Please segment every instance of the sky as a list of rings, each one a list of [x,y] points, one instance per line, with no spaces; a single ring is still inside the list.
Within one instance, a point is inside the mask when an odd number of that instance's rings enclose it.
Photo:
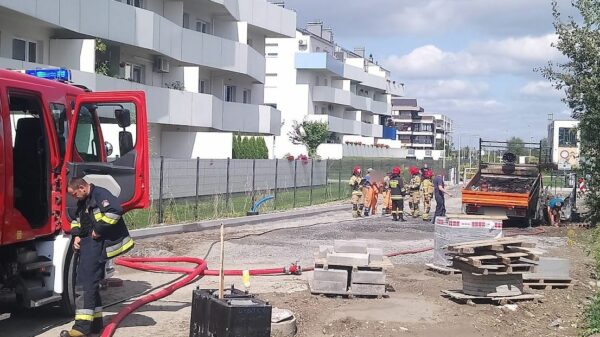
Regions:
[[[461,135],[463,143],[475,142],[478,137],[493,140],[504,140],[516,135],[526,141],[538,141],[547,135],[548,114],[553,114],[553,119],[570,119],[570,112],[561,99],[564,95],[555,89],[534,69],[547,65],[549,61],[556,63],[565,62],[564,56],[551,45],[557,40],[553,25],[551,0],[285,0],[286,7],[296,10],[298,17],[298,27],[304,27],[306,22],[318,20],[334,29],[334,41],[346,48],[366,47],[366,55],[372,54],[375,60],[392,72],[392,79],[405,83],[405,96],[416,98],[426,112],[446,114],[455,121],[455,135]],[[570,0],[557,0],[560,12],[567,15],[575,15],[575,11],[570,5]]]

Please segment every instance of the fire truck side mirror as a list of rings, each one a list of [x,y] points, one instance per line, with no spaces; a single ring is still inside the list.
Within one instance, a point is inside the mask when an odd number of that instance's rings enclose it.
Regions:
[[[131,125],[131,121],[130,110],[126,109],[115,109],[114,111],[115,119],[116,119],[119,126],[119,127],[123,128],[127,128]]]
[[[106,141],[104,143],[105,147],[106,155],[109,156],[113,153],[113,146],[110,142]]]

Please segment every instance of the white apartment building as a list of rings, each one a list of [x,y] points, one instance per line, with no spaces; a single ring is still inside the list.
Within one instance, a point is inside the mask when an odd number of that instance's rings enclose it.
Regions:
[[[572,120],[551,120],[548,126],[548,140],[552,155],[552,162],[557,164],[561,167],[577,167],[579,164],[579,150],[580,146],[579,137],[579,132],[577,129],[580,121]]]
[[[297,29],[294,38],[267,38],[265,48],[266,58],[265,101],[282,112],[282,122],[281,135],[274,137],[275,156],[279,158],[289,153],[295,156],[306,153],[305,146],[292,144],[289,140],[288,134],[295,120],[300,123],[305,120],[327,122],[331,133],[330,148],[340,153],[345,142],[358,142],[371,145],[384,142],[387,135],[394,131],[393,137],[388,137],[388,143],[395,144],[395,130],[384,127],[383,123],[391,114],[391,98],[403,96],[403,85],[392,80],[389,71],[380,66],[369,57],[365,56],[364,48],[351,52],[337,45],[333,38],[333,31],[329,28],[324,28],[321,22],[307,24],[307,29]],[[325,155],[330,158],[337,157]]]
[[[408,98],[398,98],[392,100],[392,110],[391,123],[396,128],[397,138],[403,148],[420,151],[425,150],[425,157],[439,157],[444,148],[444,141],[448,144],[451,142],[451,133],[453,130],[453,121],[445,115],[432,113],[425,113],[423,108],[419,106],[416,99]]]
[[[73,82],[84,85],[94,91],[121,90],[142,90],[146,91],[152,155],[174,158],[231,158],[232,133],[259,135],[280,135],[281,111],[264,104],[265,60],[265,38],[284,37],[294,38],[296,31],[296,13],[263,0],[0,0],[0,68],[25,69],[51,67],[63,67],[71,70]]]

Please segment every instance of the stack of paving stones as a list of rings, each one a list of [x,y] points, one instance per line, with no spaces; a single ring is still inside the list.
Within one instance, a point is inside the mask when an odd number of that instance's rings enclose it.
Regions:
[[[386,276],[384,268],[388,266],[389,262],[383,255],[382,249],[374,247],[370,242],[358,240],[354,241],[336,240],[333,246],[321,246],[315,256],[315,267],[312,279],[310,283],[311,293],[316,294],[358,296],[382,297],[386,294]]]
[[[519,239],[503,238],[500,239],[477,241],[451,245],[448,246],[448,251],[453,257],[453,267],[462,271],[463,288],[462,294],[481,297],[499,297],[518,296],[523,294],[523,274],[534,272],[539,260],[538,253],[534,243],[525,242]]]

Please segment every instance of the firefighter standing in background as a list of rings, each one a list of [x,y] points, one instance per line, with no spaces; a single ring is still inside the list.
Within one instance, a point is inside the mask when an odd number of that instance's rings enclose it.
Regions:
[[[378,197],[382,187],[380,183],[373,182],[370,184],[371,188],[371,196],[370,203],[368,206],[372,216],[376,214],[377,205],[378,201]]]
[[[429,214],[431,206],[431,200],[433,196],[433,192],[434,190],[432,180],[433,173],[430,169],[423,172],[423,179],[421,183],[421,190],[423,201],[423,213],[422,218],[425,222],[429,220]]]
[[[383,199],[382,212],[382,216],[386,215],[391,213],[392,204],[391,199],[391,195],[389,183],[390,179],[390,174],[392,173],[389,173],[384,177],[383,182],[382,189]]]
[[[421,183],[420,172],[418,168],[413,166],[414,167],[410,167],[409,171],[411,175],[411,179],[409,183],[410,201],[409,199],[410,214],[416,219],[419,215],[420,195]]]
[[[352,194],[351,199],[353,210],[353,217],[360,217],[364,206],[363,201],[364,203],[363,194],[363,188],[364,180],[361,175],[361,169],[359,166],[355,166],[353,170],[352,176],[350,179],[349,184],[351,188]]]
[[[404,185],[401,175],[401,169],[397,166],[392,169],[392,174],[390,178],[389,184],[390,188],[392,205],[392,212],[393,221],[406,221],[403,216],[404,196],[405,192]]]
[[[68,184],[68,193],[78,200],[75,218],[71,223],[71,233],[73,237],[73,247],[79,254],[75,288],[76,296],[75,303],[76,307],[75,322],[72,330],[60,332],[60,337],[82,337],[102,332],[103,326],[101,297],[99,291],[100,281],[104,278],[105,264],[108,259],[114,258],[130,250],[134,245],[122,217],[123,211],[117,198],[106,189],[90,184],[80,178],[72,178]]]
[[[363,187],[364,204],[365,204],[364,212],[364,216],[369,216],[370,214],[370,207],[372,203],[373,193],[373,185],[371,179],[371,172],[373,171],[372,167],[367,169],[367,174],[364,178],[365,181]]]

